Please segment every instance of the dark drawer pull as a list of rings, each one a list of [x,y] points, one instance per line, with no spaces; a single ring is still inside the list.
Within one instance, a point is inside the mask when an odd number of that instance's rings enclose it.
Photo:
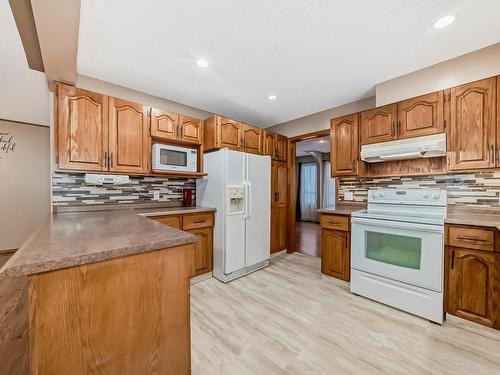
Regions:
[[[482,239],[475,237],[457,236],[457,239],[460,240],[468,241],[483,242],[489,242],[488,240]]]
[[[329,221],[326,223],[333,225],[339,225],[342,223],[335,221],[337,222]]]
[[[208,222],[205,220],[197,220],[192,222],[195,224],[204,223]]]

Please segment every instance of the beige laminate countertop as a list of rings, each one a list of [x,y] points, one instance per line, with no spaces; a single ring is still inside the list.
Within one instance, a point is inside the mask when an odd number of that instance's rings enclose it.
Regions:
[[[489,209],[471,208],[467,209],[463,208],[450,208],[449,206],[445,223],[450,224],[455,224],[487,227],[499,229],[500,231],[500,209],[496,209],[488,208]]]
[[[354,212],[366,209],[366,205],[360,204],[338,204],[334,207],[324,208],[318,210],[318,212],[328,214],[347,215],[349,216]]]
[[[152,216],[184,214],[203,212],[212,212],[216,209],[201,207],[179,208],[149,208],[67,213],[59,213],[50,215],[0,270],[0,280],[9,277],[28,275],[69,267],[97,262],[144,252],[188,244],[196,242],[196,237],[189,233],[168,226],[147,218]]]

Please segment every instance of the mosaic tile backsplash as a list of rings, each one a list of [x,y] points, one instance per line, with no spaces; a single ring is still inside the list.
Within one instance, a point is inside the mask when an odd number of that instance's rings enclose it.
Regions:
[[[125,185],[119,185],[115,186],[111,185],[91,186],[86,185],[84,179],[84,174],[72,173],[65,173],[55,172],[52,178],[52,202],[53,206],[62,206],[64,207],[77,206],[107,205],[169,202],[173,205],[181,205],[183,197],[183,187],[189,187],[193,189],[193,202],[196,202],[195,193],[196,183],[194,179],[173,179],[158,177],[130,177],[130,183]],[[159,191],[160,195],[160,200],[153,200],[153,191]]]
[[[344,201],[344,196],[346,192],[352,192],[354,197],[354,201],[361,202],[367,202],[368,189],[387,188],[425,188],[430,189],[434,188],[448,190],[448,205],[482,207],[500,207],[500,171],[486,172],[428,176],[402,177],[368,178],[339,178],[339,201]]]

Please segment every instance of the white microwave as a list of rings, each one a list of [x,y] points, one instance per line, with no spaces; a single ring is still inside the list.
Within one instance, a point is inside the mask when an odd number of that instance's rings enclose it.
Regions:
[[[153,144],[152,149],[152,169],[162,171],[197,172],[197,150],[192,148],[161,144]]]

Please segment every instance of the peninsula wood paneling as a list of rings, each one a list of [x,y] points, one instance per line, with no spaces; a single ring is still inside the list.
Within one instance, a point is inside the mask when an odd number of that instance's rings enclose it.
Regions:
[[[193,244],[151,252],[30,276],[29,285],[31,374],[63,374],[82,375],[91,373],[108,374],[190,374],[190,313],[189,280],[192,264]]]

